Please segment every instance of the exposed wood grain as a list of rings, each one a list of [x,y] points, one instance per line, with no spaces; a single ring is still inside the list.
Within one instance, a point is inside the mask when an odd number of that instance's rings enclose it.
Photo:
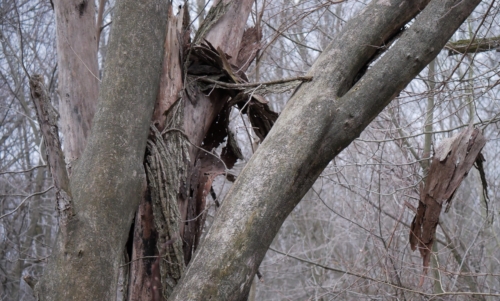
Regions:
[[[432,247],[435,239],[436,228],[439,222],[439,218],[443,204],[450,204],[454,194],[463,180],[467,175],[475,162],[484,160],[480,152],[486,142],[486,140],[479,129],[470,127],[451,138],[444,139],[437,149],[433,157],[425,187],[421,187],[419,206],[418,205],[417,213],[412,222],[410,234],[410,244],[413,251],[418,248],[423,259],[424,274],[426,273],[429,265]]]
[[[65,232],[65,226],[74,213],[72,206],[72,199],[69,184],[69,178],[59,137],[59,130],[57,125],[58,119],[58,114],[52,106],[51,102],[46,90],[43,75],[35,74],[30,79],[30,87],[32,99],[35,105],[38,120],[47,151],[48,163],[52,176],[56,190],[56,197],[57,207],[59,214],[59,219],[61,230]]]
[[[154,105],[158,92],[165,37],[168,3],[160,0],[137,1],[133,0],[116,1],[113,13],[113,27],[109,39],[105,70],[99,93],[98,109],[93,119],[92,130],[83,153],[71,175],[71,191],[76,215],[68,222],[68,239],[64,242],[59,235],[45,269],[43,277],[37,285],[36,292],[40,300],[116,300],[119,267],[123,264],[123,251],[128,239],[133,218],[138,207],[145,178],[143,162]],[[95,37],[95,10],[92,1],[76,1],[83,14],[90,14],[93,21],[92,26],[79,28]],[[85,46],[97,51],[96,40]],[[74,10],[73,1],[58,1],[58,3],[67,2],[70,10]],[[82,85],[78,74],[71,84]],[[85,49],[72,45],[75,52]],[[75,57],[71,63],[78,62]],[[61,102],[67,101],[62,97]]]
[[[84,150],[91,130],[92,122],[98,102],[99,82],[99,73],[97,52],[98,47],[95,10],[96,12],[95,1],[81,0],[54,0],[57,37],[58,76],[59,110],[61,117],[61,129],[64,139],[64,148],[65,158],[69,164],[79,158]]]

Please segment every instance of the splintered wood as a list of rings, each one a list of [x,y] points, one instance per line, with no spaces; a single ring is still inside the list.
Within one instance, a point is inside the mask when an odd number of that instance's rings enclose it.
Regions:
[[[56,190],[56,198],[60,227],[63,237],[66,237],[66,226],[69,221],[74,215],[72,204],[72,196],[70,190],[70,181],[59,137],[59,130],[57,125],[59,116],[56,110],[53,108],[45,86],[43,75],[37,74],[33,74],[29,81],[32,99],[36,109],[37,118],[46,148],[46,152],[48,160],[48,165],[50,169]]]
[[[462,181],[467,175],[476,161],[478,168],[482,168],[483,157],[481,151],[485,144],[486,140],[479,129],[469,127],[454,137],[445,139],[439,146],[434,154],[425,185],[421,187],[419,204],[416,215],[411,225],[410,238],[410,244],[413,251],[418,248],[423,260],[424,276],[427,272],[429,265],[432,247],[435,239],[435,234],[443,203],[450,204],[454,194]],[[422,285],[423,277],[420,283]]]

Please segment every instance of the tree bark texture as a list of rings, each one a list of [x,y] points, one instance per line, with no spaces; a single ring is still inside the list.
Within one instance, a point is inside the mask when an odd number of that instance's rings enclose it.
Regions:
[[[207,233],[203,244],[196,253],[183,278],[174,291],[171,300],[242,300],[247,294],[256,271],[273,239],[285,219],[329,162],[341,151],[350,144],[377,115],[440,51],[452,35],[480,1],[476,0],[434,0],[426,7],[427,1],[378,0],[373,2],[347,24],[333,43],[325,49],[308,74],[314,78],[311,82],[304,83],[297,89],[269,134],[246,166],[229,192],[214,223]],[[372,67],[367,68],[377,51],[391,40],[407,22],[417,16],[415,21]]]
[[[436,228],[438,224],[442,206],[445,203],[450,203],[456,191],[475,163],[482,169],[482,162],[485,160],[480,152],[486,143],[486,139],[482,134],[480,129],[470,127],[450,139],[448,138],[441,142],[433,157],[429,172],[425,184],[421,189],[419,205],[411,226],[410,237],[410,244],[413,251],[418,248],[423,259],[424,274],[428,268],[431,257],[431,252],[435,237]]]
[[[30,88],[33,101],[35,105],[37,117],[44,140],[47,153],[48,163],[52,176],[56,190],[56,200],[59,217],[60,230],[63,236],[67,234],[66,229],[66,225],[73,215],[72,200],[70,189],[70,183],[63,154],[59,137],[59,132],[57,124],[58,118],[58,114],[53,108],[44,83],[44,79],[42,75],[36,74],[30,78]]]
[[[176,18],[170,11],[160,87],[153,117],[153,125],[147,150],[145,162],[151,199],[143,199],[141,208],[151,206],[153,214],[137,214],[135,233],[143,233],[135,236],[131,279],[130,300],[138,300],[139,296],[154,300],[168,297],[177,283],[198,244],[204,222],[205,200],[214,178],[225,171],[219,162],[213,162],[214,158],[201,151],[202,147],[208,151],[217,146],[210,143],[203,145],[204,137],[212,137],[207,133],[213,129],[214,120],[220,115],[229,98],[228,92],[214,89],[213,93],[206,93],[198,89],[194,80],[188,76],[192,68],[191,64],[197,48],[189,41],[188,16],[181,11]],[[222,40],[214,42],[216,56],[223,55],[228,51],[238,56],[246,22],[251,8],[251,0],[227,1],[215,5],[205,27],[205,35],[216,31],[221,36],[228,29],[219,25],[231,22],[231,30],[240,34],[235,41]],[[155,230],[152,236],[146,225],[152,224],[154,219]],[[138,259],[146,254],[157,257],[156,261],[150,258]],[[230,17],[221,14],[221,10],[234,12]],[[214,173],[206,166],[217,166],[218,170]],[[159,285],[156,278],[161,278],[161,294],[158,293]],[[157,245],[155,253],[149,248],[152,243]],[[187,85],[195,90],[183,89]]]
[[[59,235],[52,255],[37,291],[39,300],[115,300],[121,259],[128,236],[133,216],[141,197],[141,188],[145,175],[142,163],[154,105],[158,90],[163,54],[168,5],[165,1],[159,0],[138,1],[132,0],[117,1],[103,81],[99,97],[99,105],[93,121],[93,129],[86,148],[73,172],[71,183],[75,216],[68,222],[68,239],[62,239]],[[89,47],[95,48],[95,40]]]
[[[182,248],[182,230],[185,223],[179,223],[179,216],[175,217],[177,224],[169,224],[173,217],[164,215],[175,211],[171,210],[162,210],[162,208],[171,208],[173,204],[177,206],[177,200],[182,181],[185,181],[185,165],[184,150],[185,146],[179,138],[180,133],[176,132],[162,142],[161,136],[152,135],[145,164],[146,170],[150,169],[149,186],[144,193],[135,219],[131,262],[128,300],[160,300],[169,294],[184,269],[184,259],[175,252],[178,248]],[[183,38],[187,33],[183,27],[183,9],[178,16],[174,16],[171,5],[168,11],[168,19],[166,27],[167,34],[164,45],[163,60],[158,94],[153,115],[153,123],[158,130],[162,131],[168,121],[169,125],[178,129],[179,125],[178,117],[184,113],[179,105],[180,93],[183,84],[182,61],[182,48]],[[162,260],[167,253],[174,255],[166,260]],[[161,279],[169,278],[168,284],[165,279],[162,285]],[[172,106],[177,109],[171,111]],[[154,163],[154,168],[149,166]]]
[[[94,115],[98,99],[99,77],[97,54],[97,45],[95,11],[95,1],[83,0],[54,0],[57,34],[58,80],[59,110],[61,117],[61,126],[66,162],[70,163],[79,158],[84,150],[88,136],[90,132],[92,119]]]

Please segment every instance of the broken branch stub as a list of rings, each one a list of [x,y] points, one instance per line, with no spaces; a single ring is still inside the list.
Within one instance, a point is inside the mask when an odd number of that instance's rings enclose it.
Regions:
[[[72,198],[69,186],[69,176],[67,171],[63,152],[62,151],[59,136],[59,130],[57,124],[59,117],[57,111],[53,108],[45,87],[43,75],[37,74],[33,74],[29,81],[32,99],[34,103],[38,120],[47,151],[48,163],[52,176],[56,190],[56,197],[57,207],[59,214],[61,230],[65,234],[65,226],[74,214],[72,206]]]
[[[463,180],[467,175],[475,162],[479,162],[478,166],[485,160],[481,153],[480,153],[486,142],[486,140],[479,129],[470,127],[455,136],[444,140],[439,146],[434,154],[425,186],[421,186],[419,205],[415,216],[411,225],[410,238],[411,249],[414,251],[418,248],[421,254],[423,260],[424,274],[426,273],[429,265],[432,246],[435,239],[435,233],[443,203],[450,203],[454,194]]]

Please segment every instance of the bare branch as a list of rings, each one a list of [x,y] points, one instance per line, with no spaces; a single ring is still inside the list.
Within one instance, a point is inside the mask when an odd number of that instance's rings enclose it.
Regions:
[[[43,191],[34,193],[29,195],[22,200],[17,207],[10,212],[7,213],[0,216],[0,219],[4,219],[3,218],[12,214],[16,212],[24,203],[26,201],[33,196],[42,195],[51,190],[55,186],[50,186],[50,187]]]
[[[58,118],[58,114],[52,106],[49,97],[45,88],[44,79],[42,75],[36,74],[30,78],[30,86],[32,98],[35,105],[38,119],[47,150],[48,158],[48,164],[50,168],[56,190],[56,197],[57,205],[60,215],[60,222],[61,226],[65,225],[74,214],[72,206],[72,199],[69,184],[69,178],[59,138],[59,132],[57,124]]]

